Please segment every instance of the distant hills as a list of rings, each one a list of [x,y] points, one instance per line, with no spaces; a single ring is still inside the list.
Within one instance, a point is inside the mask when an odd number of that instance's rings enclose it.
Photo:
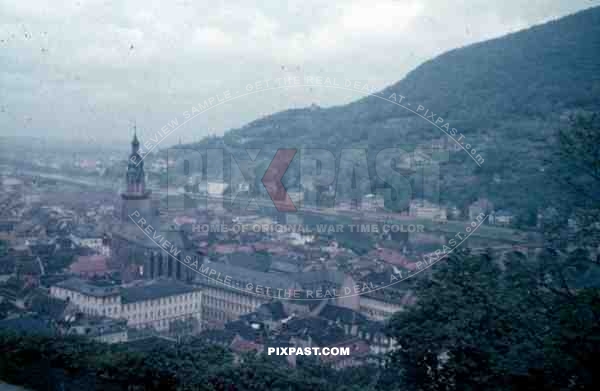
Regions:
[[[564,117],[575,110],[596,111],[600,110],[600,8],[592,8],[569,16],[495,39],[452,50],[422,64],[397,83],[383,90],[379,95],[387,97],[394,93],[400,94],[415,107],[419,104],[434,112],[460,131],[486,160],[479,168],[464,151],[451,152],[449,161],[442,167],[442,199],[463,206],[480,196],[488,197],[500,207],[522,211],[534,208],[544,193],[540,180],[544,170],[544,161],[551,148],[557,129],[565,126]],[[323,109],[315,107],[283,111],[254,121],[241,128],[228,131],[223,138],[205,140],[200,144],[223,143],[234,151],[245,148],[292,147],[308,146],[331,149],[354,146],[369,147],[370,153],[390,146],[431,145],[432,141],[446,136],[426,121],[409,112],[375,97],[369,96],[347,105]],[[293,187],[297,170],[292,166],[286,175],[287,183]]]

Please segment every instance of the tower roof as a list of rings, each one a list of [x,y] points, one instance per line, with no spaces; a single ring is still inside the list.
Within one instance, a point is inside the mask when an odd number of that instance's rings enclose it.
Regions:
[[[138,141],[136,128],[134,126],[134,134],[132,142],[132,145],[139,145],[139,141]]]

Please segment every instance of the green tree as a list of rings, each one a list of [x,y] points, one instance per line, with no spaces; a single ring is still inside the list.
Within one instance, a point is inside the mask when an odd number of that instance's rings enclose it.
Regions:
[[[556,191],[548,191],[547,200],[560,211],[556,224],[546,226],[544,247],[535,257],[527,257],[519,253],[496,254],[489,252],[480,256],[452,254],[444,266],[435,268],[431,278],[420,280],[418,286],[418,305],[393,317],[389,325],[390,334],[397,339],[401,347],[390,356],[390,371],[395,372],[405,388],[421,390],[441,390],[578,389],[595,389],[600,381],[600,276],[598,269],[597,248],[600,243],[597,233],[598,189],[600,184],[599,163],[600,149],[597,114],[575,118],[571,127],[561,132],[551,175]],[[565,222],[570,213],[575,213],[578,229],[574,231]]]

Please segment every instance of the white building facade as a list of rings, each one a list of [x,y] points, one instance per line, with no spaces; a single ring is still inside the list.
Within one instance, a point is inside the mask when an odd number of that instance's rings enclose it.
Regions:
[[[116,319],[126,319],[128,327],[137,328],[150,328],[160,331],[170,331],[175,324],[187,323],[191,332],[200,331],[202,322],[202,292],[197,288],[172,280],[156,280],[148,281],[135,285],[124,286],[92,283],[92,282],[74,278],[57,284],[51,287],[50,292],[51,296],[64,300],[68,300],[79,308],[81,312],[88,315],[103,316]]]

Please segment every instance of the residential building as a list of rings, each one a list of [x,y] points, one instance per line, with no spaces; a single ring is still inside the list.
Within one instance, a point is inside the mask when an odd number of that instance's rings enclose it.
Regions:
[[[424,200],[414,200],[410,202],[409,211],[409,215],[418,218],[428,219],[440,221],[447,221],[447,209],[437,204]]]
[[[106,238],[102,237],[91,237],[89,238],[82,238],[78,240],[79,246],[84,247],[90,248],[94,250],[99,254],[108,257],[110,257],[111,254],[109,245],[107,245]]]
[[[505,210],[499,210],[495,212],[494,212],[492,216],[489,217],[494,217],[490,223],[492,224],[501,225],[506,225],[504,226],[510,225],[513,221],[515,217],[514,214],[509,211]]]
[[[221,181],[209,181],[207,184],[207,192],[209,196],[219,196],[223,195],[228,186],[225,182]]]

